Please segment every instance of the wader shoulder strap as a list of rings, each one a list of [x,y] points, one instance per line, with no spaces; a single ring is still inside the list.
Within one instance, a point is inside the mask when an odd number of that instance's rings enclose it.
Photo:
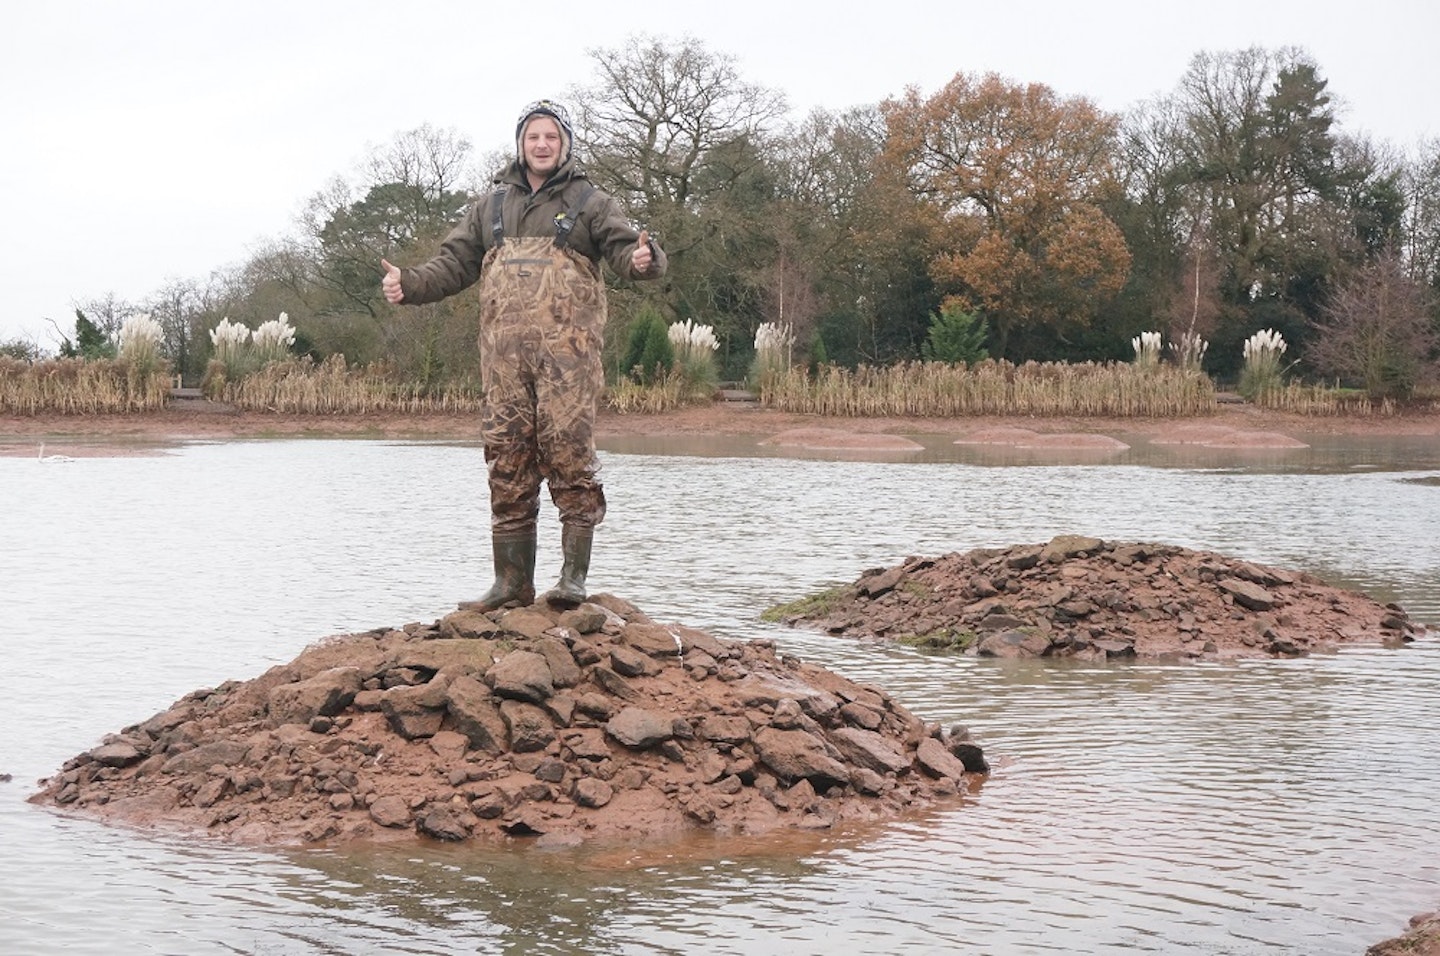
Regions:
[[[505,193],[505,186],[500,186],[492,194],[491,227],[493,246],[498,247],[503,243],[504,231],[502,218]]]
[[[554,244],[557,249],[564,249],[568,243],[570,234],[574,227],[579,215],[591,196],[596,190],[595,186],[588,183],[581,192],[574,203],[565,211],[557,215],[555,219],[556,227],[556,235]]]

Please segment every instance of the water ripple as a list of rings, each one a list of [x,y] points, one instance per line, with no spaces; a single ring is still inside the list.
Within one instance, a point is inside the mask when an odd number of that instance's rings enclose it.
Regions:
[[[7,671],[5,767],[16,780],[0,787],[0,821],[8,851],[0,861],[0,944],[6,952],[273,953],[827,953],[847,947],[867,952],[1356,954],[1440,898],[1433,843],[1440,723],[1433,719],[1440,640],[1397,651],[1367,648],[1301,660],[1201,666],[977,661],[761,624],[762,609],[916,554],[1043,540],[1061,531],[1180,544],[1307,570],[1403,604],[1416,618],[1440,625],[1436,489],[1391,470],[1046,465],[995,467],[938,459],[913,463],[605,454],[612,511],[596,537],[595,587],[626,595],[650,613],[742,639],[760,637],[892,693],[924,719],[969,726],[996,770],[964,803],[888,826],[742,840],[695,838],[656,848],[594,848],[543,853],[448,847],[272,854],[109,829],[24,805],[29,783],[109,731],[147,717],[194,688],[260,673],[324,634],[433,618],[489,580],[482,458],[475,446],[357,442],[240,442],[188,446],[160,459],[90,459],[63,471],[0,458],[8,510],[0,556]],[[558,572],[558,529],[548,508],[542,519],[541,577]]]

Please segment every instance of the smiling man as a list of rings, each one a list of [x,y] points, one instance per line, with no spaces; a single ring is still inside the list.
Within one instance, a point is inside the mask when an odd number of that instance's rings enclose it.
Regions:
[[[540,486],[543,478],[561,518],[563,561],[560,579],[544,598],[556,606],[575,606],[585,599],[594,527],[604,518],[605,502],[593,438],[594,417],[604,384],[601,360],[607,301],[600,264],[603,259],[619,277],[654,280],[665,273],[666,257],[645,231],[636,229],[614,199],[591,184],[573,155],[573,131],[564,107],[544,99],[525,108],[516,126],[516,157],[495,180],[495,188],[474,202],[433,258],[416,267],[400,269],[383,260],[382,290],[391,304],[423,304],[451,296],[480,281],[481,317],[479,338],[484,405],[482,435],[488,468],[495,581],[483,596],[460,606],[484,611],[533,602]]]

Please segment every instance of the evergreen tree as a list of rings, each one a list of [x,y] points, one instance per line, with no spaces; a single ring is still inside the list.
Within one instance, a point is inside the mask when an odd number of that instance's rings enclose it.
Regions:
[[[64,357],[76,357],[88,359],[114,358],[117,353],[116,346],[102,330],[86,316],[82,310],[76,308],[75,341],[64,338],[60,347],[60,354]]]
[[[964,363],[971,366],[990,357],[985,345],[988,332],[987,324],[977,313],[965,311],[953,305],[946,305],[938,314],[932,315],[927,338],[922,347],[922,355],[926,360],[944,362],[950,364]]]
[[[625,354],[620,372],[642,384],[652,383],[664,378],[674,364],[674,351],[668,337],[668,327],[659,312],[652,308],[647,307],[640,312],[630,330]]]

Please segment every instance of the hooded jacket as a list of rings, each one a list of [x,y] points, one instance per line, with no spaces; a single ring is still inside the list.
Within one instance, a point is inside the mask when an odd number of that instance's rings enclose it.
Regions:
[[[441,245],[436,255],[420,266],[400,270],[402,288],[407,305],[434,302],[463,290],[478,281],[484,257],[494,243],[492,225],[497,192],[503,187],[502,223],[504,237],[555,237],[557,215],[574,215],[572,206],[591,184],[572,154],[533,195],[522,165],[514,160],[495,181],[497,188],[474,201]],[[585,203],[568,238],[567,246],[597,265],[604,260],[616,275],[629,279],[654,279],[665,275],[667,256],[652,244],[655,259],[650,271],[642,274],[633,271],[630,258],[640,234],[611,195],[596,189]]]

